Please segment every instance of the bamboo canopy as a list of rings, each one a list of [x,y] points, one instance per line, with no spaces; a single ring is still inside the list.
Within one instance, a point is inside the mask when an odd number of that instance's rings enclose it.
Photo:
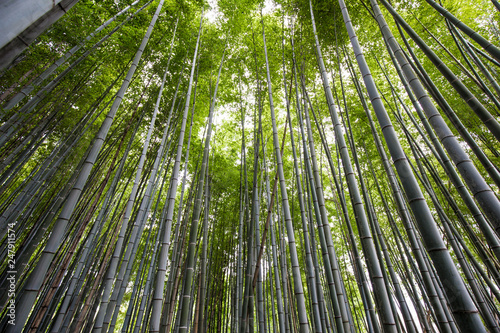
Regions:
[[[226,332],[230,333],[275,332],[500,332],[500,3],[495,0],[328,1],[324,0],[196,0],[34,1],[5,1],[0,9],[0,332]]]

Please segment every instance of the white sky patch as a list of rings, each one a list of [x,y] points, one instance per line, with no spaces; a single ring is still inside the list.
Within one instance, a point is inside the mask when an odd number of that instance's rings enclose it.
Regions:
[[[266,15],[272,12],[277,9],[281,9],[281,5],[277,4],[276,4],[271,0],[265,0],[264,5],[264,7],[262,11],[264,15]]]
[[[209,5],[210,9],[205,12],[205,17],[210,23],[215,24],[218,18],[220,18],[223,14],[219,11],[218,2],[217,0],[208,0]],[[266,15],[278,9],[281,9],[281,5],[277,4],[274,3],[273,0],[265,0],[264,5],[264,7],[262,11],[264,15]]]
[[[221,14],[219,11],[219,6],[218,8],[217,0],[208,0],[208,1],[210,8],[208,11],[206,11],[204,16],[210,23],[215,24],[215,23],[217,19]]]

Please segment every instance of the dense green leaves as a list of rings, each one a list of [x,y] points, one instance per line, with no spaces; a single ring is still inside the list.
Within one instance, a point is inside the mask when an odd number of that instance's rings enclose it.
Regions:
[[[12,109],[5,104],[59,58],[133,1],[81,1],[44,33],[0,75],[0,234],[2,330],[8,326],[8,299],[18,301],[26,292],[26,284],[49,240],[72,187],[81,186],[81,194],[59,235],[38,292],[25,329],[54,330],[53,318],[60,320],[61,330],[94,330],[97,316],[113,289],[123,287],[122,302],[107,316],[116,320],[115,330],[149,329],[152,319],[162,330],[179,331],[177,313],[184,313],[185,328],[200,332],[236,331],[247,324],[249,330],[277,331],[281,320],[289,331],[299,331],[299,323],[319,333],[337,330],[380,331],[384,322],[404,331],[408,321],[397,307],[406,301],[417,331],[426,327],[435,331],[453,327],[453,296],[443,294],[449,283],[422,244],[428,230],[418,230],[419,212],[408,210],[415,203],[402,190],[408,178],[395,172],[400,160],[387,163],[382,159],[395,142],[377,142],[373,134],[387,132],[367,116],[374,110],[359,67],[337,1],[314,0],[312,4],[325,69],[333,94],[329,102],[321,78],[308,0],[259,1],[252,0],[218,1],[166,0],[150,39],[106,137],[97,137],[160,1],[141,1],[88,41]],[[462,191],[471,193],[482,214],[489,211],[465,173],[460,176],[468,188],[458,190],[449,169],[445,167],[411,101],[384,42],[369,1],[347,1],[352,25],[374,82],[370,96],[377,89],[402,150],[414,172],[429,211],[429,219],[437,222],[435,237],[442,239],[456,266],[468,264],[471,274],[458,267],[458,274],[483,318],[500,316],[499,285],[498,232],[487,233],[496,218],[486,215],[480,228],[477,215]],[[491,190],[493,204],[499,198],[500,143],[407,32],[402,36],[391,14],[379,3],[390,31],[415,71],[426,70],[419,79],[460,146]],[[452,27],[426,0],[392,1],[395,10],[498,122],[500,97],[492,81],[499,81],[499,65],[475,41]],[[500,16],[490,1],[464,1],[444,0],[441,6],[498,48]],[[136,175],[167,61],[169,66],[142,172]],[[108,273],[114,252],[117,273],[131,243],[138,248],[130,257],[130,283],[119,286],[122,275]],[[245,286],[254,284],[252,271],[260,249],[247,247],[265,241],[260,266],[262,277],[248,293],[248,313],[241,313]],[[215,105],[209,151],[204,153],[209,112],[224,49],[226,49]],[[282,172],[271,208],[272,183],[278,170],[274,130],[282,148]],[[189,110],[177,172],[173,168],[186,104]],[[13,296],[8,291],[9,257],[15,255],[16,282]],[[182,290],[188,249],[192,257],[189,290]],[[76,185],[83,160],[93,160],[87,179]],[[202,243],[207,245],[206,277],[200,278]],[[123,228],[123,247],[115,248],[124,215],[132,221]],[[328,269],[334,267],[327,229],[338,261],[338,275]],[[194,117],[187,164],[187,135],[193,110]],[[186,100],[191,66],[194,65],[192,95]],[[133,223],[140,220],[144,229],[134,240]],[[334,125],[328,102],[338,110],[339,123]],[[383,321],[385,311],[392,311],[396,325]],[[158,174],[146,188],[158,155]],[[169,232],[170,246],[162,251],[161,238]],[[199,55],[192,64],[196,38],[200,37]],[[294,161],[289,131],[293,131],[297,155]],[[165,290],[155,290],[157,279],[165,278]],[[165,152],[159,156],[160,142],[166,129]],[[13,252],[9,252],[9,234],[15,235]],[[91,148],[102,143],[95,156],[87,156]],[[153,294],[161,309],[152,312]],[[300,305],[299,286],[303,288],[305,304]],[[177,19],[178,23],[170,58],[169,51]],[[61,310],[71,295],[68,315]],[[290,104],[290,124],[287,120],[286,95]],[[485,306],[477,306],[479,293],[484,296]],[[179,187],[168,202],[169,187]],[[192,226],[194,207],[200,224]],[[200,35],[198,29],[202,10],[205,14]],[[101,45],[95,43],[118,27]],[[208,173],[199,178],[202,161]],[[405,38],[422,67],[411,56]],[[377,252],[383,240],[388,252]],[[435,135],[445,141],[440,130],[434,126]],[[384,286],[389,298],[378,297]],[[181,295],[188,295],[190,304],[183,304]],[[453,229],[458,243],[451,247]],[[267,60],[264,53],[263,28],[266,40]],[[244,126],[244,151],[242,147],[242,115]],[[372,267],[378,262],[385,275]],[[148,210],[141,221],[140,207]],[[166,214],[173,211],[169,228]],[[437,323],[446,316],[451,324]],[[269,213],[271,233],[265,225]],[[137,195],[131,195],[136,178]],[[442,222],[450,220],[449,231]],[[206,298],[199,302],[202,288]],[[298,194],[297,178],[303,190]],[[128,199],[131,211],[125,214]],[[17,322],[19,332],[25,323]]]

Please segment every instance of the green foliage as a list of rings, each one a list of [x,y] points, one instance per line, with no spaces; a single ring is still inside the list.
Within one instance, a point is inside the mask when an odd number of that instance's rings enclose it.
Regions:
[[[269,203],[263,186],[266,172],[272,184],[276,171],[262,35],[265,28],[271,83],[280,140],[286,136],[283,152],[283,165],[297,239],[301,237],[301,226],[289,133],[293,129],[299,155],[303,145],[299,132],[293,70],[297,69],[300,86],[302,78],[315,112],[324,129],[336,171],[340,177],[356,239],[358,250],[362,252],[354,212],[333,134],[333,127],[319,75],[308,0],[279,0],[271,4],[258,0],[222,0],[210,4],[197,0],[167,0],[139,66],[101,152],[98,168],[94,168],[87,190],[99,185],[111,165],[110,158],[117,150],[119,160],[125,152],[124,145],[117,149],[121,138],[129,140],[138,121],[142,119],[128,158],[120,188],[125,195],[112,205],[122,210],[132,187],[130,180],[135,176],[135,159],[140,156],[164,71],[169,60],[170,64],[146,165],[149,170],[171,110],[175,127],[170,136],[171,151],[166,157],[175,156],[178,135],[201,12],[205,12],[196,76],[196,91],[186,193],[193,191],[203,149],[206,122],[223,51],[225,56],[218,90],[209,165],[211,196],[210,222],[214,257],[220,258],[219,270],[232,268],[237,243],[242,169],[246,167],[249,195],[251,199],[253,167],[258,112],[262,110],[262,131],[257,180],[261,195],[260,212],[261,234]],[[42,122],[52,115],[51,121],[37,136],[42,139],[16,174],[11,184],[2,190],[0,204],[6,207],[14,194],[63,141],[79,130],[79,122],[87,116],[94,120],[47,183],[47,196],[43,196],[35,212],[41,214],[61,185],[69,181],[94,138],[111,104],[159,2],[155,0],[68,73],[34,110],[17,135],[0,150],[0,156],[3,160]],[[312,4],[320,42],[340,115],[346,122],[348,115],[363,175],[383,232],[389,237],[392,228],[371,174],[373,167],[387,198],[391,197],[385,173],[373,139],[366,114],[355,87],[353,75],[361,79],[357,66],[351,72],[346,56],[355,61],[339,7],[336,1],[314,0]],[[76,6],[44,34],[1,76],[2,104],[31,82],[60,56],[82,41],[100,25],[131,2],[80,0]],[[424,146],[417,130],[393,93],[391,83],[406,105],[411,106],[395,70],[367,1],[348,1],[348,9],[373,76],[407,155],[415,162],[402,125],[397,120],[400,113],[408,131]],[[394,1],[395,8],[498,119],[498,112],[491,100],[460,67],[466,65],[442,17],[423,0]],[[428,74],[494,165],[500,166],[500,145],[421,51],[410,41]],[[351,265],[351,250],[345,240],[346,226],[337,203],[339,199],[318,132],[313,122],[313,133],[335,246],[340,261]],[[489,1],[447,1],[442,5],[471,27],[498,45],[498,35],[493,28],[499,24],[499,15],[493,15]],[[48,79],[45,84],[61,73],[76,59],[147,1],[143,0],[92,39]],[[172,171],[169,163],[163,177],[167,180],[162,196],[156,197],[154,202],[161,210],[166,204],[166,192]],[[447,186],[451,186],[444,170],[428,149],[424,148],[427,157]],[[352,287],[357,283],[352,267],[342,267],[344,282]],[[350,304],[354,311],[361,312],[362,305],[358,289],[353,288]],[[382,8],[391,30],[400,44],[405,45],[390,14]],[[284,133],[287,110],[283,80],[286,80],[292,122]],[[246,161],[241,157],[241,111],[244,115],[245,129]],[[2,124],[20,110],[21,104],[12,110],[2,110]],[[152,247],[143,236],[139,252],[151,255]],[[451,196],[462,210],[466,209],[457,192],[451,189]],[[175,23],[179,19],[172,54],[168,54]],[[434,181],[432,186],[444,204],[447,197]],[[305,263],[304,244],[297,242],[301,263]],[[156,233],[160,217],[149,222],[148,227]],[[135,259],[133,277],[140,276],[138,269],[140,258]],[[488,174],[471,153],[472,159],[486,178]],[[451,206],[443,204],[447,215],[456,216]],[[275,199],[280,203],[275,211],[281,218],[281,202],[279,193]],[[172,106],[177,83],[181,79],[176,103]],[[231,289],[234,281],[227,279],[222,286]],[[362,86],[361,96],[369,104],[368,96]],[[36,220],[26,219],[28,226],[36,225]],[[452,58],[439,43],[446,47],[458,60]],[[20,243],[31,236],[25,232],[20,239]],[[304,282],[307,271],[301,266]],[[292,36],[294,40],[294,60],[292,56]],[[497,67],[491,72],[498,79]],[[128,291],[123,301],[128,302],[130,295]],[[108,224],[114,226],[119,217]],[[264,150],[267,164],[263,166]],[[36,88],[31,97],[44,85]],[[187,152],[184,144],[183,160]]]

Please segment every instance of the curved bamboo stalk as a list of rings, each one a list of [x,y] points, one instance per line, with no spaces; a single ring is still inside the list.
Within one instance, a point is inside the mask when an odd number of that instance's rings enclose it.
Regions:
[[[476,42],[486,50],[492,56],[496,59],[500,61],[500,49],[487,40],[478,33],[469,27],[444,8],[433,0],[425,0],[430,5],[444,17],[448,20],[454,25],[461,30],[468,36]]]

